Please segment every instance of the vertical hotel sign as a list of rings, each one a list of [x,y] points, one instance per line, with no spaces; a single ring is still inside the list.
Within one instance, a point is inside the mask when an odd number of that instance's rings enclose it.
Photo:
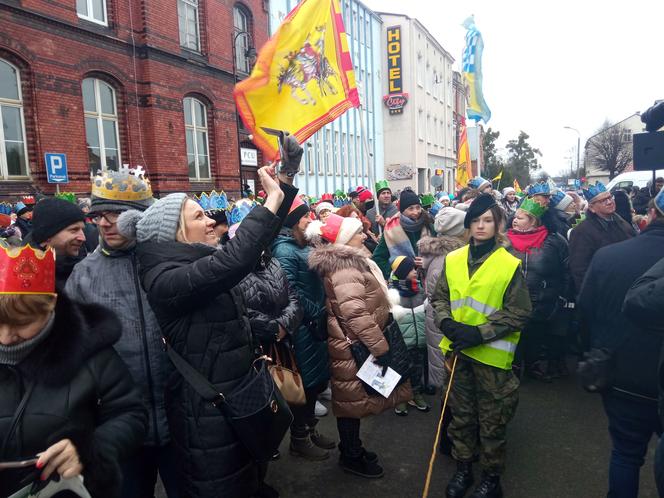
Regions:
[[[384,102],[389,111],[390,115],[402,114],[404,107],[408,100],[408,94],[403,92],[402,61],[402,49],[401,26],[391,26],[386,29],[387,37],[387,62],[388,84],[388,95],[383,97]]]

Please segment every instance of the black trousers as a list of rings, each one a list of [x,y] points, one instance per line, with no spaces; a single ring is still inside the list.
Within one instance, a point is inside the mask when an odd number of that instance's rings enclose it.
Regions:
[[[292,406],[290,407],[293,414],[293,421],[291,425],[291,437],[300,438],[305,438],[308,434],[308,427],[314,427],[318,421],[315,416],[315,405],[318,395],[325,390],[327,386],[326,382],[310,388],[305,388],[306,405]]]
[[[177,468],[174,445],[170,444],[162,447],[154,447],[144,446],[122,465],[123,481],[122,498],[139,498],[154,497],[158,473],[161,478],[168,498],[178,498]]]
[[[342,456],[348,458],[359,458],[362,454],[362,443],[360,437],[360,419],[356,418],[337,417],[337,426],[340,440],[339,447]]]

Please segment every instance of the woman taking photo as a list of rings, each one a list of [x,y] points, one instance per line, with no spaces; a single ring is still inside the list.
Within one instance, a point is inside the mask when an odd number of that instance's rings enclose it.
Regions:
[[[55,263],[53,250],[43,252],[28,246],[11,248],[0,245],[0,352],[0,462],[15,462],[37,458],[30,466],[0,470],[0,496],[8,496],[33,483],[56,477],[69,478],[83,476],[85,486],[93,497],[120,497],[121,483],[120,464],[142,445],[148,418],[141,397],[125,365],[112,347],[120,335],[120,324],[112,311],[95,304],[79,304],[69,300],[64,294],[55,295]]]
[[[481,481],[471,498],[502,497],[500,478],[505,469],[506,427],[517,407],[519,381],[512,372],[512,365],[521,330],[526,323],[531,310],[530,298],[518,259],[508,253],[505,248],[506,240],[501,230],[504,225],[504,211],[490,194],[482,194],[471,203],[463,223],[469,234],[469,243],[447,255],[432,301],[436,322],[445,336],[440,345],[454,371],[450,400],[452,419],[447,431],[452,441],[452,455],[457,462],[457,470],[447,486],[446,496],[452,498],[463,497],[474,481],[471,461],[479,454],[482,471]]]
[[[382,366],[389,365],[389,347],[382,332],[390,320],[390,309],[387,286],[377,265],[370,259],[371,255],[363,245],[365,238],[361,221],[355,217],[344,218],[331,213],[324,225],[312,221],[306,232],[310,239],[321,237],[330,244],[314,248],[309,257],[310,267],[321,275],[326,293],[326,304],[328,311],[328,341],[332,378],[332,405],[340,437],[340,464],[345,471],[367,478],[383,477],[383,468],[379,465],[377,455],[364,449],[360,437],[360,419],[373,414],[379,414],[413,398],[409,382],[396,387],[389,398],[368,395],[357,375],[358,368],[351,353],[351,342],[361,341],[376,359],[376,363]]]
[[[288,185],[282,185],[288,194],[283,205],[284,194],[272,175],[271,167],[263,167],[258,172],[261,183],[268,196],[264,205],[253,208],[238,227],[233,237],[224,246],[219,246],[212,219],[206,217],[202,208],[184,193],[171,194],[157,201],[144,212],[129,211],[119,216],[118,227],[126,237],[136,237],[141,281],[168,344],[222,393],[230,393],[246,377],[255,359],[249,320],[240,290],[234,287],[254,269],[278,231],[281,221],[277,213],[284,216],[298,190]],[[178,452],[180,495],[190,497],[239,497],[264,496],[266,486],[262,482],[264,467],[259,468],[219,410],[199,397],[178,372],[172,372],[167,382],[166,399],[169,428]],[[281,180],[288,181],[284,173]]]
[[[517,211],[511,228],[507,234],[512,246],[509,252],[521,260],[531,300],[533,310],[524,334],[522,344],[523,364],[526,375],[544,382],[550,382],[552,377],[558,377],[565,374],[567,370],[564,362],[567,325],[561,304],[569,285],[569,273],[567,268],[568,252],[568,244],[564,237],[557,233],[551,232],[542,223],[542,218],[547,209],[540,204],[530,199],[525,199]]]

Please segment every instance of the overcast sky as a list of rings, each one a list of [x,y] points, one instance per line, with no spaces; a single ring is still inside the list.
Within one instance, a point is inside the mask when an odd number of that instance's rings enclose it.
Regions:
[[[514,0],[466,0],[462,1],[434,0],[363,0],[372,10],[402,13],[418,19],[456,59],[455,69],[459,70],[465,32],[460,23],[471,14],[475,15],[476,24],[483,35],[485,46],[483,61],[484,95],[493,115],[488,125],[501,133],[498,145],[502,147],[522,130],[531,136],[530,143],[542,151],[541,165],[552,175],[569,166],[571,156],[576,161],[577,133],[562,128],[569,125],[581,131],[581,152],[587,138],[593,134],[606,118],[614,122],[646,109],[657,99],[664,99],[664,0],[634,0],[615,2],[592,0],[560,0],[553,2]]]

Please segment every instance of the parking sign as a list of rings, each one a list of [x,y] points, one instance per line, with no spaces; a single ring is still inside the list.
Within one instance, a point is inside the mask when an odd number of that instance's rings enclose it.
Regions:
[[[45,161],[48,183],[68,183],[68,172],[67,167],[66,154],[62,153],[45,153]]]

